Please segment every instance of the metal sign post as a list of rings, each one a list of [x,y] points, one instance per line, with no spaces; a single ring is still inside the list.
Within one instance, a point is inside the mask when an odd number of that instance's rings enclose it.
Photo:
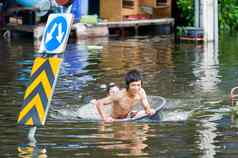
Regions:
[[[63,60],[58,54],[62,54],[65,50],[68,39],[70,33],[71,27],[73,20],[73,14],[51,14],[48,19],[44,32],[41,44],[40,51],[42,54],[42,56],[36,57],[33,64],[30,81],[24,95],[24,99],[22,108],[19,114],[17,122],[20,126],[21,125],[31,126],[28,134],[28,138],[31,143],[36,143],[35,137],[37,126],[42,126],[45,124],[51,101],[53,95],[57,80],[61,64]]]

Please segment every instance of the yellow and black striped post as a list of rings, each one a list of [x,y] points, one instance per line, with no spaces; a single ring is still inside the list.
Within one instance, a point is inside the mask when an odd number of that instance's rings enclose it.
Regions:
[[[44,125],[52,96],[53,94],[57,79],[61,63],[63,59],[55,57],[48,58],[38,57],[35,60],[32,68],[31,77],[29,84],[25,92],[24,97],[23,105],[21,110],[17,121],[19,125],[24,125],[37,126]]]
[[[24,125],[31,126],[30,130],[28,134],[28,138],[31,142],[35,143],[36,141],[34,137],[36,131],[36,127],[40,126],[45,124],[52,97],[53,95],[57,79],[61,64],[63,60],[56,54],[60,54],[64,53],[67,43],[69,35],[71,30],[71,26],[73,21],[73,14],[50,14],[48,18],[47,22],[42,38],[41,46],[39,52],[42,53],[42,57],[36,57],[33,64],[30,81],[24,95],[24,99],[22,108],[18,117],[17,123],[20,125]]]

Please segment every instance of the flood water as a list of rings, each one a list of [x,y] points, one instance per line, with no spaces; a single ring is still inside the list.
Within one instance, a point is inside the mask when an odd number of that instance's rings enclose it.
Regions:
[[[47,120],[46,125],[37,129],[36,137],[37,143],[29,146],[26,136],[29,128],[16,126],[16,121],[23,100],[23,96],[29,77],[34,56],[34,47],[31,41],[20,39],[9,42],[1,40],[0,45],[0,142],[0,157],[5,158],[47,157],[54,158],[93,157],[101,158],[112,157],[142,157],[181,158],[227,158],[238,157],[238,123],[235,117],[230,113],[228,95],[231,88],[237,85],[238,71],[238,35],[222,35],[219,44],[219,50],[212,44],[204,45],[192,43],[175,43],[172,37],[168,36],[152,37],[142,37],[122,39],[99,39],[75,42],[70,42],[67,47]],[[120,88],[124,86],[123,77],[125,72],[133,68],[137,68],[142,72],[144,88],[149,96],[163,96],[167,100],[169,108],[160,113],[161,121],[150,121],[115,123],[90,122],[78,119],[74,110],[94,99],[105,95],[104,85],[114,81]]]

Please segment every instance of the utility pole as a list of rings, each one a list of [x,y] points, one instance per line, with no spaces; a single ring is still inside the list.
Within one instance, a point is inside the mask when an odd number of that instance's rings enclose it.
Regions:
[[[195,5],[199,5],[195,7],[195,8],[201,8],[200,13],[200,27],[202,27],[204,31],[204,40],[207,41],[211,41],[218,42],[218,0],[194,0],[196,1]],[[198,11],[194,11],[196,12],[195,16],[199,15],[198,14],[199,10]],[[197,20],[195,20],[196,24],[195,27],[197,24]],[[200,6],[199,4],[200,1]],[[196,18],[198,17],[194,17]]]
[[[194,12],[195,19],[194,22],[194,26],[197,28],[201,27],[201,18],[200,20],[201,15],[200,2],[200,0],[194,0],[194,9],[195,7]]]

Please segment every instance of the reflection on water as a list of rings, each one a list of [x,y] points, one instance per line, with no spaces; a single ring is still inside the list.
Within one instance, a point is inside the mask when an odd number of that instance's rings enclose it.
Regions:
[[[238,128],[238,119],[237,114],[233,113],[232,113],[230,117],[231,121],[231,126],[237,128]]]
[[[219,89],[218,85],[221,81],[219,78],[219,70],[218,49],[218,45],[217,40],[214,44],[214,42],[209,42],[205,44],[204,45],[204,49],[199,66],[197,72],[195,68],[194,72],[195,76],[199,78],[198,79],[197,86],[198,86],[205,92],[210,92],[218,91]],[[212,121],[215,121],[221,119],[222,115],[218,113],[209,118],[202,119],[201,121],[201,125],[203,129],[198,131],[200,134],[200,148],[203,152],[202,158],[213,158],[216,154],[216,146],[214,145],[215,141],[215,139],[217,136],[216,132],[217,130],[216,125],[218,125]]]
[[[217,130],[216,126],[217,124],[211,121],[213,121],[221,119],[221,116],[219,115],[215,115],[210,118],[201,120],[201,122],[202,130],[197,131],[200,133],[200,148],[203,152],[203,154],[202,158],[214,158],[214,157],[216,154],[216,146],[214,145],[215,141],[216,136],[217,138],[216,130]]]
[[[195,67],[193,71],[194,75],[198,78],[196,83],[199,89],[200,88],[204,91],[206,92],[213,91],[218,89],[217,85],[220,83],[219,74],[219,67],[218,52],[217,43],[209,42],[205,44],[204,45],[204,49],[203,53],[199,54],[197,54],[196,59],[198,63]]]
[[[34,146],[21,145],[25,140],[26,129],[16,127],[16,120],[22,101],[25,86],[28,81],[34,55],[32,41],[0,41],[0,104],[0,129],[1,133],[0,138],[1,148],[0,153],[1,157],[31,157],[37,156],[64,158],[66,152],[68,157],[159,157],[207,157],[212,158],[217,156],[222,157],[236,157],[238,153],[238,147],[237,126],[235,117],[231,119],[226,95],[234,85],[238,77],[237,68],[237,37],[227,37],[223,41],[218,51],[213,45],[197,45],[190,43],[176,44],[168,37],[144,37],[119,40],[101,39],[80,41],[76,43],[69,44],[64,56],[64,62],[59,77],[46,126],[38,128],[36,135],[38,143]],[[167,99],[169,108],[165,109],[161,122],[140,122],[103,124],[96,122],[85,122],[67,117],[63,119],[53,117],[55,110],[61,110],[70,111],[67,116],[73,115],[77,108],[93,98],[99,98],[105,95],[105,90],[100,86],[113,81],[121,87],[124,87],[123,77],[126,71],[132,68],[137,68],[142,71],[144,88],[149,96],[162,96]]]
[[[45,148],[41,148],[37,146],[18,146],[17,150],[18,152],[18,157],[21,158],[47,158],[47,150]]]
[[[111,150],[115,149],[120,150],[114,154],[116,155],[114,156],[145,156],[150,154],[146,153],[145,148],[149,146],[146,143],[147,137],[150,136],[146,133],[148,132],[150,128],[148,124],[136,125],[137,124],[127,123],[118,124],[115,126],[110,127],[102,123],[99,127],[99,132],[104,134],[99,134],[99,138],[109,138],[117,140],[117,141],[112,144],[106,145],[100,145],[97,147],[107,150]],[[107,132],[109,127],[110,131],[109,135]]]
[[[163,40],[159,38],[158,39],[154,38],[155,43],[151,48],[151,41],[147,41],[146,39],[142,40],[133,39],[126,41],[111,41],[107,43],[102,50],[103,52],[100,57],[101,60],[98,66],[100,70],[104,74],[103,81],[99,80],[99,82],[105,83],[106,82],[111,82],[113,76],[113,81],[122,86],[123,84],[123,76],[128,69],[136,68],[143,72],[144,78],[144,82],[147,86],[151,85],[156,86],[158,85],[157,81],[161,70],[165,68],[173,68],[172,53],[170,45],[172,41],[168,40]],[[160,47],[155,44],[158,42],[160,43]],[[148,84],[148,81],[152,82],[154,81],[155,83]],[[162,45],[166,43],[166,46]]]

